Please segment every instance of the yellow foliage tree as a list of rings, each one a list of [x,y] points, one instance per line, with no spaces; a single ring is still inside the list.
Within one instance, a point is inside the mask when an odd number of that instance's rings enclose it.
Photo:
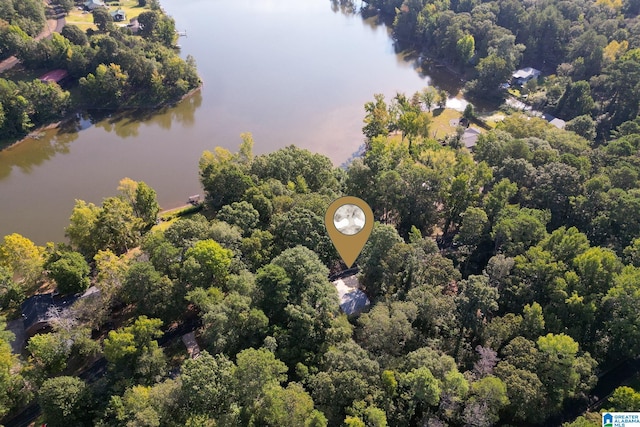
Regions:
[[[603,55],[605,59],[611,62],[615,62],[621,55],[625,53],[628,49],[629,44],[627,40],[622,40],[624,41],[620,42],[613,40],[604,48]]]
[[[622,9],[623,3],[622,5],[622,0],[596,0],[596,4],[607,7],[616,11],[620,11]]]
[[[17,233],[13,233],[4,237],[2,245],[0,245],[0,266],[4,266],[14,273],[14,280],[26,282],[28,284],[33,284],[41,275],[43,268],[43,256],[44,248],[37,246],[29,239]]]

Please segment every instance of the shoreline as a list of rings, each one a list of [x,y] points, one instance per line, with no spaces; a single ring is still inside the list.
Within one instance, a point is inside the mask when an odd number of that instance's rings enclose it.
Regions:
[[[79,115],[90,110],[85,108],[78,108],[72,112],[70,112],[62,118],[55,122],[41,125],[30,132],[18,140],[12,142],[5,146],[0,148],[0,152],[8,150],[21,144],[30,139],[39,139],[39,134],[49,130],[60,128],[61,126],[77,119]],[[122,113],[126,111],[140,110],[142,109],[158,111],[164,108],[170,108],[189,98],[201,90],[205,83],[201,81],[201,84],[184,95],[180,99],[163,104],[147,107],[127,107],[125,106],[112,110],[114,114]],[[92,108],[91,110],[100,111],[100,109]]]

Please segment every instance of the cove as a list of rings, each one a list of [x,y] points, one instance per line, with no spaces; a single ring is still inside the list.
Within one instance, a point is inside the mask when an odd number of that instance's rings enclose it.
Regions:
[[[263,154],[292,144],[329,156],[336,166],[348,159],[362,145],[363,105],[379,92],[390,98],[398,91],[410,94],[430,84],[438,85],[451,93],[456,93],[462,82],[440,69],[429,77],[418,70],[415,60],[395,51],[388,29],[375,18],[366,19],[342,9],[339,3],[325,0],[163,0],[163,7],[176,21],[176,28],[188,34],[179,40],[183,56],[194,55],[204,87],[178,105],[158,111],[145,111],[101,117],[86,114],[77,121],[56,129],[42,132],[37,139],[29,139],[0,153],[0,237],[16,231],[41,245],[48,241],[65,241],[64,232],[76,198],[99,204],[104,197],[115,195],[119,180],[124,177],[145,181],[157,191],[160,205],[167,208],[184,204],[190,195],[202,192],[198,179],[198,161],[203,150],[221,146],[233,151],[238,149],[241,132],[252,132],[255,142],[254,153]]]

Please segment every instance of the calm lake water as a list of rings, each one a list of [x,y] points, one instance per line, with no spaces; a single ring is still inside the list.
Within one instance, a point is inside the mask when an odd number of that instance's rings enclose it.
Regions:
[[[384,93],[389,99],[398,91],[410,94],[432,83],[430,78],[418,72],[415,61],[396,53],[387,28],[373,19],[363,20],[361,16],[346,13],[330,0],[162,0],[163,6],[175,19],[178,30],[188,32],[179,41],[184,56],[191,53],[196,59],[199,72],[205,83],[201,91],[175,107],[134,117],[107,118],[100,121],[85,119],[65,129],[47,131],[38,139],[26,141],[0,153],[0,237],[15,231],[39,243],[64,240],[64,230],[76,198],[99,204],[102,198],[115,195],[119,180],[124,177],[145,181],[157,191],[161,207],[168,208],[184,204],[189,195],[202,193],[198,180],[198,161],[203,151],[219,146],[237,151],[241,132],[253,132],[256,154],[266,153],[292,144],[329,156],[337,166],[349,158],[364,141],[361,132],[365,102],[373,99],[374,93]],[[443,75],[434,82],[451,92],[458,89],[459,80]]]

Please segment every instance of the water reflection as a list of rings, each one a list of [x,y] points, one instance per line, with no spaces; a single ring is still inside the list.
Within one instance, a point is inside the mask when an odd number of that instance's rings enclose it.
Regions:
[[[414,50],[394,39],[393,47],[398,65],[403,66],[409,65],[416,73],[430,85],[432,81],[437,81],[437,87],[444,90],[452,96],[447,103],[448,108],[463,109],[467,103],[459,97],[465,81],[460,78],[459,74],[436,62],[429,59],[423,54]],[[383,28],[392,39],[392,19],[381,15],[370,9],[360,0],[330,0],[332,12],[340,12],[345,15],[359,14],[364,24],[373,31],[377,31]]]
[[[70,152],[69,144],[78,138],[78,132],[56,132],[56,130],[49,130],[38,133],[35,137],[30,137],[1,152],[0,153],[0,181],[9,177],[14,167],[18,168],[23,172],[27,174],[31,173],[35,167],[39,166],[51,159],[57,154],[66,154]]]
[[[352,15],[358,13],[363,8],[362,4],[362,0],[358,1],[352,0],[331,0],[331,8],[334,13],[340,12],[345,15]]]
[[[59,129],[43,132],[41,138],[31,140],[0,154],[0,236],[17,231],[40,244],[61,239],[75,198],[98,203],[103,198],[114,194],[119,180],[125,176],[145,181],[156,190],[161,204],[169,208],[183,203],[186,196],[199,192],[197,164],[203,150],[219,146],[237,152],[240,132],[252,132],[256,141],[256,154],[262,154],[292,144],[327,155],[338,165],[347,159],[362,142],[363,105],[377,93],[384,93],[388,100],[397,92],[412,93],[431,83],[454,93],[456,83],[444,69],[434,81],[424,76],[430,71],[422,66],[414,54],[396,57],[388,23],[376,16],[367,18],[370,11],[362,0],[206,0],[162,0],[163,4],[189,36],[181,40],[183,54],[198,58],[198,70],[207,85],[203,90],[173,107],[159,111],[139,110],[118,114],[102,111],[83,114]],[[243,26],[237,26],[238,16],[243,16]]]
[[[119,112],[99,111],[92,111],[80,113],[74,118],[62,122],[58,128],[39,132],[17,144],[5,150],[0,152],[0,181],[8,178],[11,174],[12,170],[16,167],[26,174],[30,174],[36,167],[40,166],[58,154],[68,154],[70,150],[70,144],[79,138],[80,133],[92,127],[104,130],[109,133],[113,133],[121,139],[135,138],[140,136],[140,127],[143,123],[147,126],[157,126],[168,131],[174,122],[185,128],[193,127],[195,123],[195,113],[202,103],[202,93],[197,91],[176,105],[159,110],[144,109]]]
[[[202,105],[202,92],[198,90],[177,104],[176,105],[164,107],[158,110],[150,109],[138,109],[109,114],[105,117],[105,112],[90,112],[92,120],[96,127],[101,128],[108,132],[113,132],[118,136],[124,139],[139,136],[139,129],[141,124],[150,125],[157,125],[164,130],[170,130],[173,124],[179,124],[180,127],[187,128],[194,126],[195,122],[195,111]]]

